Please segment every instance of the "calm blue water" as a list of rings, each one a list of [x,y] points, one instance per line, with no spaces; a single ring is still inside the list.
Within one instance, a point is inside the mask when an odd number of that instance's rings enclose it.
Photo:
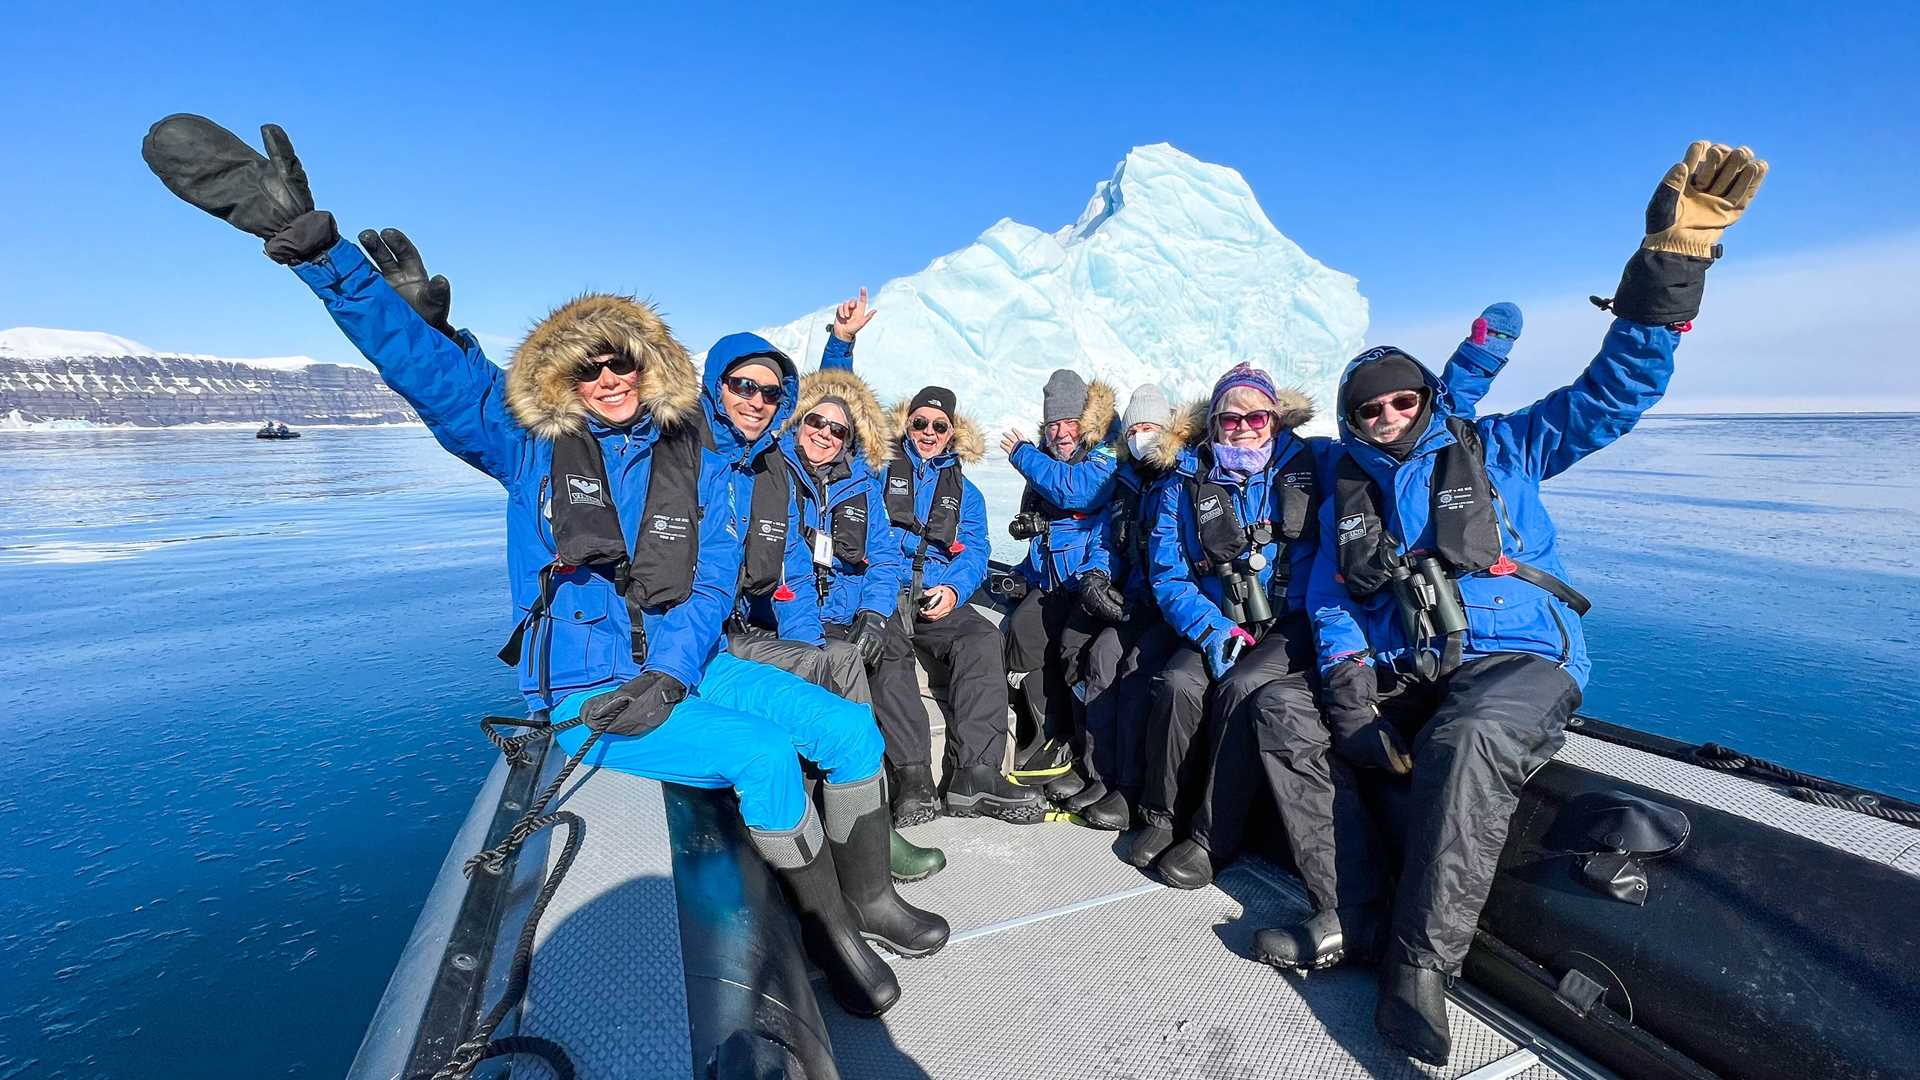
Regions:
[[[258,444],[247,432],[77,433],[5,436],[0,449],[0,747],[0,972],[0,1077],[335,1076],[345,1070],[431,880],[492,756],[474,721],[517,704],[510,678],[491,656],[506,628],[499,489],[441,451],[420,428],[314,430],[298,442]],[[1870,420],[1655,419],[1548,488],[1576,581],[1597,603],[1587,627],[1597,660],[1586,711],[1692,740],[1712,739],[1907,796],[1920,796],[1920,723],[1907,686],[1920,658],[1920,416]],[[1005,474],[980,477],[1002,522],[1018,492]]]

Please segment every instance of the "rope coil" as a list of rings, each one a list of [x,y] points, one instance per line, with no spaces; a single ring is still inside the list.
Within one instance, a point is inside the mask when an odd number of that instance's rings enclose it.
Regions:
[[[1780,780],[1786,784],[1781,793],[1798,801],[1856,813],[1908,826],[1920,827],[1920,812],[1900,807],[1886,806],[1874,796],[1859,794],[1845,785],[1739,752],[1731,748],[1709,742],[1696,748],[1692,756],[1695,763],[1706,768],[1733,773],[1744,773]]]

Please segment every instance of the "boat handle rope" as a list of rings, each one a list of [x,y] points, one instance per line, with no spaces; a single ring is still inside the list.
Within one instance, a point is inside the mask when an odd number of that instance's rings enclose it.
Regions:
[[[1885,805],[1876,795],[1855,793],[1834,782],[1709,742],[1698,746],[1691,754],[1695,763],[1707,768],[1732,773],[1743,773],[1785,781],[1788,785],[1781,790],[1783,794],[1802,802],[1853,812],[1912,827],[1920,827],[1920,812],[1905,808]]]
[[[574,862],[582,842],[586,825],[578,814],[564,810],[549,813],[546,809],[602,735],[592,729],[578,750],[574,752],[499,843],[470,857],[463,866],[463,874],[470,878],[478,869],[494,875],[504,872],[506,860],[538,832],[557,825],[566,825],[567,836],[560,854],[532,904],[517,941],[502,996],[477,1025],[472,1036],[460,1044],[430,1080],[466,1080],[481,1061],[500,1056],[529,1053],[546,1059],[558,1080],[571,1080],[576,1071],[562,1046],[543,1038],[514,1036],[495,1041],[492,1036],[507,1015],[520,1005],[529,984],[535,935],[542,916]],[[480,722],[484,733],[512,765],[531,763],[525,747],[585,722],[578,716],[559,723],[491,717]],[[507,737],[495,729],[501,725],[530,728],[521,735]]]

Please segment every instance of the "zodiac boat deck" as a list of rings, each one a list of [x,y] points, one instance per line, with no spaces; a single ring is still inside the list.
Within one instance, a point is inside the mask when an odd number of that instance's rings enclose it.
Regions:
[[[1920,955],[1909,913],[1920,896],[1920,830],[1786,798],[1775,787],[1574,731],[1558,759],[1530,783],[1486,918],[1517,951],[1483,939],[1451,996],[1452,1063],[1442,1070],[1409,1061],[1373,1030],[1374,972],[1349,966],[1300,978],[1251,960],[1252,933],[1301,918],[1310,910],[1300,883],[1275,861],[1247,855],[1205,890],[1177,891],[1114,857],[1116,835],[1062,822],[1028,826],[943,818],[907,831],[912,840],[945,848],[948,868],[899,892],[949,920],[954,934],[940,955],[915,961],[888,956],[903,990],[900,1003],[879,1021],[842,1013],[817,973],[805,970],[772,878],[749,850],[729,798],[603,770],[581,769],[556,803],[586,820],[582,849],[537,927],[527,994],[495,1036],[533,1036],[563,1047],[578,1077],[839,1076],[869,1078],[1153,1078],[1767,1076],[1810,1075],[1741,1033],[1792,1027],[1780,1017],[1827,1010],[1807,1023],[1824,1032],[1852,1017],[1864,1030],[1836,1033],[1842,1057],[1870,1044],[1884,1061],[1914,1050],[1917,1036],[1883,1018],[1919,1015],[1911,972]],[[431,1074],[507,988],[516,938],[565,838],[541,832],[497,880],[469,886],[460,864],[502,834],[562,762],[557,751],[528,766],[495,765],[450,852],[349,1076],[380,1079]],[[1796,866],[1839,859],[1864,895],[1841,916],[1756,911],[1752,894],[1730,899],[1739,937],[1757,927],[1775,937],[1734,944],[1768,958],[1734,980],[1705,933],[1730,890],[1718,862],[1649,871],[1652,890],[1679,928],[1587,890],[1534,881],[1542,822],[1596,783],[1673,796],[1694,817],[1693,859],[1706,860],[1730,843],[1789,844],[1766,855],[1794,893]],[[1643,1030],[1655,1009],[1683,1013],[1690,1000],[1712,1018],[1707,1045],[1732,1047],[1713,1070]],[[717,1044],[747,1027],[785,1047],[785,1072],[716,1066]],[[1555,960],[1528,961],[1559,949],[1600,966],[1567,960],[1607,982],[1599,1006],[1578,1014]],[[1859,1002],[1803,997],[1771,1012],[1775,982],[1783,970],[1827,995],[1850,986],[1889,1004],[1878,1017]],[[482,1063],[474,1076],[561,1077],[547,1057],[526,1053]],[[1823,1075],[1892,1076],[1870,1062]],[[1613,1070],[1574,1046],[1610,1047]],[[924,689],[938,726],[938,688]],[[1807,1042],[1806,1031],[1783,1030],[1778,1038]]]

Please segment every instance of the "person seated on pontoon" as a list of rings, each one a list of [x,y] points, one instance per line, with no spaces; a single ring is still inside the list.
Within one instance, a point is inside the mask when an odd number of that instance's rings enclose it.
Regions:
[[[1310,969],[1364,952],[1384,951],[1375,1024],[1390,1040],[1419,1060],[1443,1065],[1451,1052],[1444,993],[1459,973],[1488,897],[1522,783],[1558,751],[1591,669],[1580,623],[1588,602],[1567,583],[1540,485],[1622,436],[1661,398],[1672,376],[1676,346],[1698,312],[1706,271],[1720,253],[1720,234],[1744,213],[1768,170],[1750,151],[1701,141],[1667,171],[1647,209],[1645,234],[1608,305],[1615,316],[1597,355],[1577,379],[1517,412],[1471,420],[1447,414],[1441,382],[1406,352],[1387,345],[1370,349],[1349,363],[1338,394],[1340,441],[1328,461],[1329,492],[1318,516],[1323,543],[1311,569],[1310,593],[1333,753],[1301,753],[1302,782],[1338,789],[1353,782],[1336,761],[1399,778],[1409,790],[1409,824],[1393,902],[1325,907],[1299,926],[1260,931],[1255,940],[1260,959],[1281,966]],[[1356,799],[1336,800],[1329,836],[1338,844],[1364,843],[1365,827],[1341,821],[1358,813]],[[1376,854],[1340,850],[1339,865],[1378,865]]]
[[[990,816],[1019,825],[1042,822],[1046,812],[1036,789],[1013,783],[1004,772],[1008,738],[1006,673],[1000,631],[968,602],[987,580],[990,550],[985,500],[962,467],[980,461],[986,447],[979,425],[960,412],[952,390],[928,385],[894,409],[893,424],[900,434],[885,472],[882,505],[908,565],[900,617],[889,624],[887,643],[870,679],[881,724],[901,745],[894,799],[895,822],[903,827],[932,819],[941,807],[952,817]],[[948,669],[945,768],[938,795],[931,772],[930,728],[915,665],[916,655],[926,655]],[[842,304],[823,354],[822,369],[851,369],[855,336],[871,317],[863,289],[858,299]]]
[[[898,1001],[899,983],[868,942],[908,955],[930,955],[948,940],[945,920],[901,902],[887,873],[889,824],[882,771],[883,744],[869,709],[772,667],[738,659],[725,651],[722,624],[733,604],[743,564],[734,515],[704,511],[730,502],[728,462],[705,448],[701,435],[700,386],[688,354],[651,307],[627,297],[589,293],[554,310],[517,349],[510,372],[488,361],[470,333],[452,328],[446,278],[428,278],[416,249],[398,229],[359,234],[374,262],[339,236],[331,214],[315,210],[305,174],[280,128],[263,128],[271,160],[205,118],[177,114],[154,125],[142,149],[150,166],[175,195],[265,240],[266,253],[303,279],[386,382],[413,406],[442,445],[507,488],[508,576],[520,624],[501,656],[515,664],[528,708],[554,722],[557,742],[573,754],[596,732],[590,763],[683,784],[735,790],[752,842],[788,887],[807,948],[850,1013],[877,1016]],[[801,766],[803,755],[825,773],[821,812],[809,798]]]
[[[1116,488],[1115,393],[1101,380],[1089,383],[1068,368],[1053,371],[1043,389],[1039,448],[1017,429],[1006,431],[999,446],[1025,481],[1018,512],[1008,528],[1014,539],[1028,541],[1029,554],[1016,571],[1027,591],[1003,624],[1008,672],[1033,732],[1016,753],[1016,775],[1030,782],[1045,780],[1047,796],[1061,802],[1085,788],[1084,775],[1070,771],[1076,749],[1084,749],[1084,708],[1070,688],[1082,681],[1084,652],[1101,628],[1118,615],[1105,545],[1108,507]]]

